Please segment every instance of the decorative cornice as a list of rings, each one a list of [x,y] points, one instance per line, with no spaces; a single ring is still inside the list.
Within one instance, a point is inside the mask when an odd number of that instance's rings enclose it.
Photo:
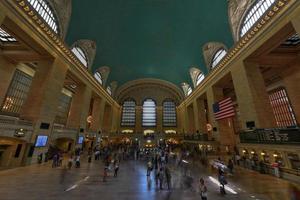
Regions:
[[[215,68],[216,69],[224,67],[234,56],[242,50],[245,45],[252,41],[253,37],[263,28],[270,22],[272,18],[280,12],[291,0],[278,0],[270,10],[270,11],[263,16],[248,32],[245,36],[244,36],[231,48],[227,54],[222,60]]]
[[[184,98],[183,94],[179,88],[175,85],[174,84],[164,80],[151,78],[145,78],[143,79],[139,79],[127,82],[117,89],[116,94],[116,99],[119,101],[123,94],[124,94],[128,93],[130,90],[135,89],[139,87],[153,87],[153,85],[155,85],[160,88],[165,88],[170,91],[177,97],[178,101],[179,104]]]
[[[225,57],[221,60],[217,66],[212,70],[207,75],[202,83],[197,86],[196,90],[193,90],[192,94],[188,96],[185,100],[186,101],[194,97],[196,91],[204,85],[209,80],[218,73],[226,67],[237,55],[241,53],[241,52],[247,45],[253,41],[255,36],[268,24],[269,24],[271,20],[283,10],[288,4],[292,2],[292,0],[277,0],[277,1],[270,9],[266,14],[262,16],[260,20],[258,20],[254,26],[231,48],[229,50]]]
[[[232,60],[234,56],[239,53],[245,46],[253,40],[254,36],[256,36],[271,20],[273,18],[288,4],[293,0],[278,0],[273,6],[268,13],[267,13],[249,30],[247,34],[240,39],[229,51],[226,55],[215,68],[215,69],[211,71],[206,78],[215,74],[219,71]],[[69,48],[51,28],[44,21],[29,4],[26,0],[10,0],[6,1],[10,3],[16,3],[19,8],[30,18],[35,22],[37,26],[41,28],[44,33],[50,38],[63,53],[65,53],[72,62],[78,66],[84,68],[83,64],[79,61],[75,55],[71,52]],[[194,95],[190,95],[189,98],[190,98]],[[202,84],[206,82],[204,80]]]
[[[110,104],[114,105],[118,105],[117,103],[110,95],[106,94],[105,89],[101,86],[99,86],[98,82],[94,79],[92,75],[87,71],[85,67],[79,60],[72,52],[69,47],[48,25],[42,18],[31,6],[27,1],[28,0],[5,0],[6,4],[7,3],[14,9],[18,12],[25,17],[25,18],[30,24],[34,23],[37,28],[41,30],[41,31],[47,38],[52,44],[56,48],[63,54],[71,64],[75,66],[76,69],[83,73],[85,77],[87,77],[90,81],[91,79],[92,85],[99,89],[101,88],[102,93],[106,98]]]

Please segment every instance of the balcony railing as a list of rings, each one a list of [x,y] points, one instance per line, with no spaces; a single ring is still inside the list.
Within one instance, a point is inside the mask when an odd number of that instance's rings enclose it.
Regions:
[[[0,115],[0,136],[5,137],[12,138],[16,138],[24,140],[28,142],[32,141],[31,140],[33,129],[33,123],[29,121],[19,119],[19,118],[8,116]]]
[[[209,141],[208,136],[207,134],[192,134],[190,135],[184,135],[184,140],[197,141]]]
[[[280,144],[299,145],[300,143],[300,131],[299,127],[295,128],[285,128],[265,129],[258,129],[247,131],[241,132],[240,135],[240,139],[241,143],[247,143],[268,144]]]
[[[52,137],[52,139],[63,138],[65,138],[76,139],[78,131],[77,129],[66,128],[66,127],[56,124],[55,124],[53,128]]]

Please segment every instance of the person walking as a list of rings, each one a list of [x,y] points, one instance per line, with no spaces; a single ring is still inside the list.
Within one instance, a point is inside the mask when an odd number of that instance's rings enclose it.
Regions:
[[[150,176],[153,166],[152,167],[152,163],[150,160],[147,164],[147,176]]]
[[[167,166],[165,169],[165,174],[167,186],[168,190],[170,190],[171,184],[171,173],[169,168]]]
[[[117,177],[118,175],[119,166],[118,161],[115,161],[114,164],[114,177]]]
[[[225,180],[225,175],[222,169],[220,167],[218,170],[218,177],[220,184],[220,193],[224,195],[226,194],[225,187],[225,186],[227,183],[226,178]]]
[[[158,177],[159,181],[160,190],[164,189],[163,188],[164,177],[163,168],[161,167],[159,171]]]
[[[103,176],[103,182],[106,182],[107,181],[108,173],[108,167],[106,166],[104,167]]]
[[[68,169],[70,170],[72,168],[73,162],[73,156],[71,155],[68,161]]]
[[[206,186],[203,178],[200,178],[199,182],[200,184],[199,185],[200,195],[202,200],[207,200],[207,187]]]
[[[52,164],[52,168],[53,168],[57,167],[57,163],[58,155],[56,154],[54,154]]]
[[[75,165],[76,163],[76,168],[80,168],[80,157],[79,154],[76,158]]]
[[[227,166],[229,170],[229,173],[232,174],[233,174],[233,170],[234,166],[233,161],[230,159],[229,158],[228,165],[229,166]]]

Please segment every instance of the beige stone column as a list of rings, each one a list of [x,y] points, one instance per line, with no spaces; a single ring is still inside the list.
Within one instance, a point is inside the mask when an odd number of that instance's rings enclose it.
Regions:
[[[102,129],[105,133],[109,133],[111,132],[112,124],[112,109],[111,105],[107,104],[106,103],[104,110],[104,115],[103,120]]]
[[[183,109],[182,113],[183,111],[183,124],[184,132],[186,135],[189,131],[189,124],[188,120],[189,120],[188,114],[188,110],[186,106],[187,105],[184,105]]]
[[[112,107],[113,111],[112,122],[112,127],[111,131],[114,132],[118,132],[119,130],[120,125],[121,121],[120,122],[121,118],[121,110],[119,106],[115,104]]]
[[[221,146],[221,152],[226,152],[226,148],[227,146],[232,153],[234,147],[236,143],[234,130],[232,120],[231,118],[225,119],[220,120],[216,121],[215,118],[213,111],[213,104],[220,101],[224,98],[223,92],[223,88],[214,86],[207,91],[207,95],[209,111],[209,118],[211,122],[212,126],[218,128],[216,129],[218,130],[213,132],[213,137],[218,140]]]
[[[265,85],[263,77],[258,65],[253,63],[249,63],[245,64],[240,62],[236,67],[233,68],[231,72],[236,95],[241,117],[241,125],[242,129],[246,129],[246,121],[255,121],[256,128],[271,128],[276,127],[275,118],[270,103],[268,94]]]
[[[161,106],[157,106],[156,110],[157,114],[157,123],[156,121],[157,127],[157,133],[158,131],[161,135],[163,132],[163,107]]]
[[[294,17],[291,21],[294,28],[296,32],[296,34],[297,32],[299,36],[300,34],[300,16],[296,16],[298,17]]]
[[[99,118],[100,124],[100,128],[102,132],[103,129],[103,122],[105,107],[106,103],[105,99],[103,99],[101,100],[100,109],[100,120]]]
[[[200,99],[197,99],[198,116],[199,132],[202,133],[207,133],[207,125],[206,112],[207,112],[205,107],[205,103],[204,99],[198,98]]]
[[[142,133],[142,106],[137,105],[136,108],[136,123],[135,127],[136,133]]]
[[[183,133],[184,126],[183,123],[184,115],[183,117],[184,113],[182,111],[182,107],[178,107],[176,108],[177,124],[177,129],[178,133]]]
[[[282,75],[284,86],[287,92],[287,94],[291,103],[292,107],[293,110],[296,117],[297,123],[300,124],[300,85],[299,87],[300,81],[300,66],[299,61],[293,66],[291,66],[287,68],[283,71]]]
[[[20,114],[21,118],[27,119],[34,122],[38,122],[52,123],[56,115],[59,99],[66,75],[68,67],[66,64],[58,59],[51,61],[43,61],[39,62],[32,83],[27,99],[23,106],[22,110]]]
[[[67,125],[68,128],[86,128],[86,120],[88,116],[89,109],[92,92],[90,88],[83,84],[81,84],[77,86],[75,94],[73,95],[70,109],[70,113],[68,118]]]
[[[95,97],[93,101],[92,117],[92,121],[90,129],[92,130],[90,131],[96,131],[96,132],[100,130],[100,124],[101,126],[100,122],[101,108],[101,99],[99,97]]]
[[[213,108],[213,104],[218,101],[218,100],[223,98],[223,93],[222,88],[218,88],[214,87],[215,88],[209,87],[206,92],[207,94],[208,109],[209,123],[213,126],[211,127],[217,128],[217,131],[212,131],[211,134],[212,137],[219,141],[220,139],[220,132],[219,125],[216,121],[214,115]]]
[[[200,133],[199,117],[199,112],[197,103],[196,98],[193,102],[194,119],[195,133],[198,131]]]
[[[0,56],[0,92],[0,104],[1,106],[3,102],[8,88],[9,88],[11,82],[16,68],[16,66],[8,61],[7,59],[2,56]]]
[[[22,110],[20,114],[20,118],[21,118],[33,121],[35,125],[32,139],[32,143],[34,143],[37,135],[48,135],[48,145],[52,142],[51,135],[53,124],[57,111],[57,107],[59,103],[59,99],[66,75],[68,67],[65,63],[58,59],[53,60],[41,61],[38,64],[27,99],[23,106]],[[33,163],[37,162],[37,157],[40,153],[44,153],[48,150],[47,146],[42,148],[35,148],[34,154],[31,161]],[[49,128],[40,128],[41,123],[49,124]]]
[[[189,135],[190,134],[195,134],[196,130],[195,129],[195,122],[194,118],[195,120],[194,113],[193,104],[191,104],[187,106],[187,117],[188,131],[187,129]]]

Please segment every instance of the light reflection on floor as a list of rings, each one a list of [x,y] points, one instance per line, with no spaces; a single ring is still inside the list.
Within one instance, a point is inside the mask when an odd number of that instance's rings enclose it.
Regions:
[[[185,176],[184,170],[174,166],[170,167],[172,174],[172,189],[169,191],[165,189],[161,190],[156,186],[154,177],[152,172],[151,179],[147,179],[146,172],[146,163],[137,161],[121,162],[120,166],[119,177],[117,178],[110,177],[107,182],[103,183],[102,178],[103,166],[101,161],[88,164],[84,161],[81,168],[69,170],[63,169],[53,169],[49,166],[33,166],[5,171],[0,172],[0,200],[13,200],[24,199],[29,200],[33,199],[52,200],[69,199],[75,200],[79,199],[126,200],[190,200],[200,199],[197,189],[197,184],[199,177],[204,177],[208,188],[208,193],[209,199],[220,200],[218,199],[265,200],[293,200],[290,191],[292,186],[289,182],[266,175],[262,175],[257,173],[245,170],[240,170],[233,177],[229,178],[229,187],[238,194],[229,193],[225,196],[220,195],[215,172],[200,167],[193,164],[193,168],[186,173],[194,179],[193,183],[189,183],[190,179]]]

